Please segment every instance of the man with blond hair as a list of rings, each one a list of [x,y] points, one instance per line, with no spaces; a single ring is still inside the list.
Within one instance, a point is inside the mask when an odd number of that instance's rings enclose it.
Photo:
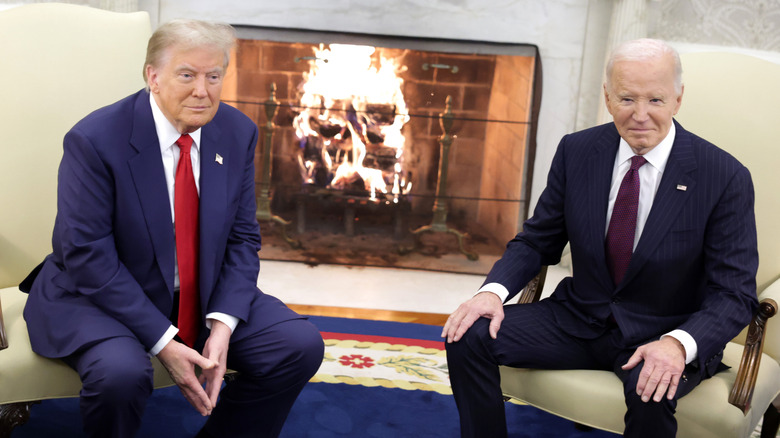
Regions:
[[[198,437],[277,437],[293,403],[323,358],[323,341],[315,327],[278,300],[257,289],[260,241],[254,193],[254,154],[258,133],[256,125],[239,111],[220,102],[221,88],[236,34],[229,25],[192,20],[176,20],[162,25],[150,38],[144,72],[147,88],[87,116],[66,133],[58,183],[58,209],[53,236],[53,251],[21,286],[31,292],[24,313],[33,350],[43,356],[62,359],[79,373],[83,383],[80,404],[85,433],[90,437],[133,437],[139,429],[144,408],[153,387],[152,355],[158,357],[191,405],[208,419]],[[222,387],[227,367],[239,373]]]
[[[675,407],[678,399],[692,390],[698,383],[722,369],[723,347],[749,322],[757,305],[755,276],[758,264],[753,188],[748,170],[730,155],[684,129],[673,118],[681,106],[683,94],[682,70],[678,53],[663,41],[644,39],[624,43],[613,52],[607,66],[604,94],[613,122],[563,137],[553,160],[546,187],[533,214],[491,270],[478,293],[452,313],[444,327],[450,375],[464,437],[503,437],[507,436],[498,365],[548,369],[611,369],[623,381],[626,406],[625,437],[673,437],[676,433]],[[502,306],[545,266],[557,264],[567,243],[571,246],[573,274],[560,282],[550,297],[532,304]]]

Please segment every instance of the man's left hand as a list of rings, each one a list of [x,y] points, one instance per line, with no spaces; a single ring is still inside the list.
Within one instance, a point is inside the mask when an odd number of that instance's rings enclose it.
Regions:
[[[230,328],[219,320],[211,320],[212,322],[210,334],[205,344],[202,355],[216,363],[216,366],[207,370],[203,370],[199,378],[201,384],[206,384],[206,392],[213,406],[216,406],[218,397],[226,370],[227,355],[231,333]]]
[[[621,369],[627,370],[632,369],[644,360],[636,388],[637,393],[645,403],[652,399],[656,402],[661,401],[664,395],[670,400],[674,397],[681,377],[685,367],[685,351],[681,343],[670,335],[659,340],[643,345],[637,349]]]

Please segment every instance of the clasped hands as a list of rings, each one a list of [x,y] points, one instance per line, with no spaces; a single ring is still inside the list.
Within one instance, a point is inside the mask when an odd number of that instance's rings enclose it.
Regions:
[[[643,363],[636,389],[638,395],[647,403],[651,398],[658,403],[665,396],[671,400],[676,392],[685,367],[685,351],[681,343],[671,336],[666,336],[657,341],[651,342],[640,346],[622,367],[623,370],[629,370]],[[489,292],[482,292],[463,303],[449,316],[444,326],[441,337],[446,338],[446,342],[450,343],[459,341],[476,320],[481,317],[490,318],[489,331],[491,338],[496,339],[499,330],[504,317],[503,304],[496,294]]]
[[[202,355],[195,350],[175,340],[170,341],[160,352],[157,356],[168,372],[188,402],[203,416],[210,415],[216,404],[226,370],[227,353],[231,331],[229,327],[220,321],[212,320],[211,332],[205,344]],[[196,376],[195,369],[197,365],[201,370],[200,376]]]

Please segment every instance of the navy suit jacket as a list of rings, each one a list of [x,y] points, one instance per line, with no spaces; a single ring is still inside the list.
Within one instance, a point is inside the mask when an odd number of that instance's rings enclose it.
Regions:
[[[58,210],[52,239],[53,251],[26,283],[33,281],[24,313],[33,350],[46,357],[63,357],[90,343],[117,336],[134,336],[149,350],[169,327],[174,294],[175,242],[170,206],[159,144],[147,92],[143,90],[111,105],[93,112],[74,126],[65,136],[63,156],[58,175]],[[202,128],[200,151],[200,297],[203,313],[222,312],[239,318],[240,322],[231,340],[239,340],[248,321],[260,328],[297,317],[277,300],[259,291],[257,287],[260,241],[254,190],[254,153],[258,133],[256,125],[239,111],[221,103],[214,119]],[[217,154],[223,158],[221,164],[215,160]]]
[[[623,280],[615,287],[608,272],[605,253],[606,214],[613,167],[620,139],[614,124],[610,123],[565,136],[561,141],[553,160],[547,183],[532,217],[525,222],[523,231],[508,243],[505,254],[493,267],[485,281],[503,284],[510,292],[510,298],[538,273],[541,267],[558,263],[565,245],[570,242],[573,273],[559,284],[551,296],[564,310],[557,314],[557,323],[569,333],[582,338],[595,338],[605,331],[609,316],[613,315],[628,344],[635,346],[651,341],[674,329],[683,329],[697,341],[699,369],[706,375],[712,375],[720,363],[723,348],[750,320],[757,305],[755,277],[758,263],[753,187],[748,170],[730,155],[684,129],[675,121],[676,137],[649,216]]]

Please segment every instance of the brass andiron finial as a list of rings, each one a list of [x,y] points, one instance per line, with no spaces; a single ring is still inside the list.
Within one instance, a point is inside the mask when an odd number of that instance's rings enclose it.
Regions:
[[[271,212],[270,201],[272,154],[273,145],[272,141],[275,128],[274,119],[279,107],[279,103],[276,99],[276,83],[270,83],[270,95],[264,104],[267,120],[265,128],[265,140],[264,144],[259,195],[257,199],[257,204],[256,219],[263,221],[273,221],[281,224],[281,233],[284,240],[293,248],[300,248],[302,243],[287,236],[286,228],[291,222],[287,221]]]
[[[411,252],[421,245],[420,237],[423,233],[430,232],[446,232],[454,235],[457,239],[460,252],[466,255],[468,259],[473,261],[478,260],[479,256],[475,253],[467,251],[464,247],[463,240],[468,235],[452,228],[449,228],[446,223],[448,211],[447,200],[447,184],[449,161],[449,153],[453,140],[451,133],[454,117],[452,110],[452,98],[449,94],[446,99],[445,113],[440,114],[440,123],[443,133],[439,140],[440,146],[440,153],[439,170],[437,182],[437,188],[433,210],[433,219],[431,224],[419,228],[412,232],[415,240],[415,245],[411,248],[401,248],[400,253],[405,254]]]

